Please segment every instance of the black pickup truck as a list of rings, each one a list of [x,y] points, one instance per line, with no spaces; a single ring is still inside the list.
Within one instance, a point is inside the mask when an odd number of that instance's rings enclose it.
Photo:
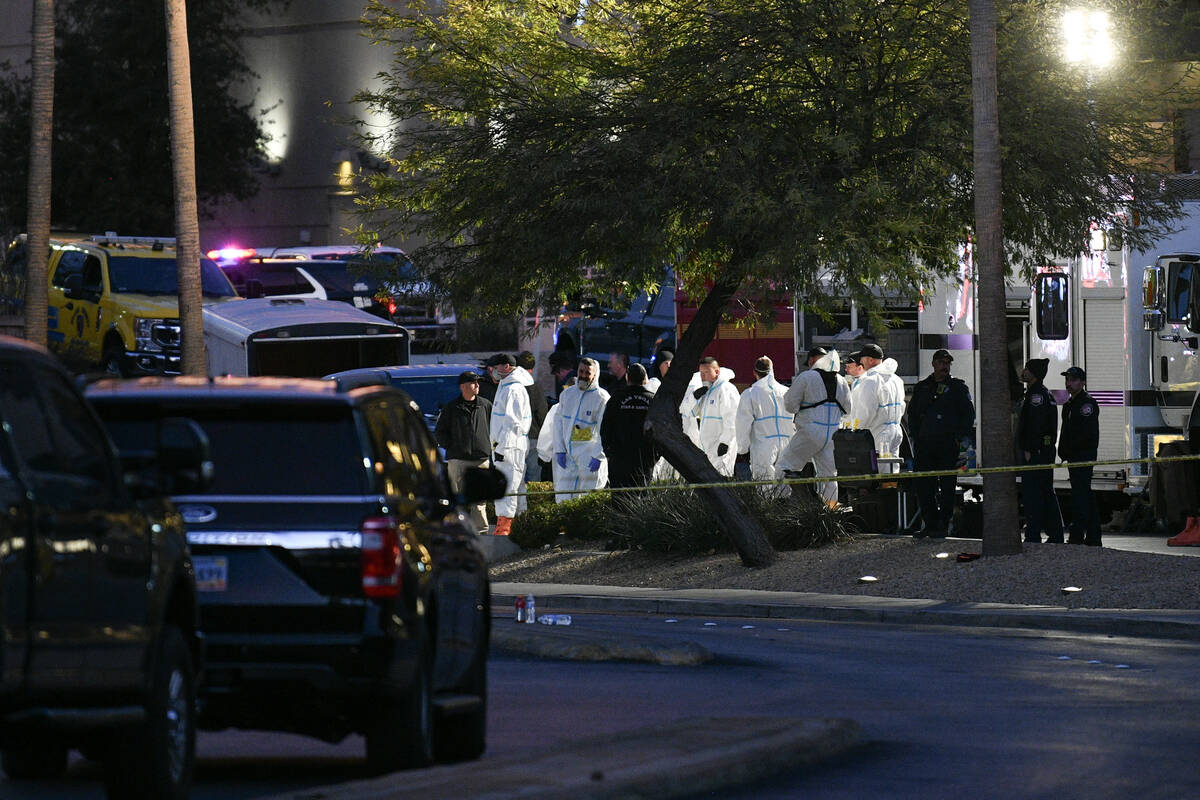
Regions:
[[[66,372],[45,352],[20,340],[0,336],[0,764],[9,780],[53,777],[65,771],[69,748],[104,761],[108,797],[183,798],[189,794],[194,745],[195,687],[202,656],[194,578],[182,517],[168,499],[168,492],[197,491],[212,473],[203,432],[191,421],[165,418],[150,431],[148,457],[123,465],[103,427]]]
[[[100,381],[87,392],[120,449],[134,455],[160,418],[185,417],[201,425],[210,439],[216,475],[209,491],[176,494],[195,562],[206,651],[206,680],[201,689],[198,723],[203,729],[242,728],[290,731],[335,742],[356,731],[365,737],[368,766],[375,772],[479,756],[485,745],[486,662],[490,620],[487,566],[448,482],[434,442],[414,402],[405,392],[377,385],[342,391],[335,382],[276,378],[175,379],[147,378],[130,381]],[[503,492],[483,473],[475,496],[483,500]]]

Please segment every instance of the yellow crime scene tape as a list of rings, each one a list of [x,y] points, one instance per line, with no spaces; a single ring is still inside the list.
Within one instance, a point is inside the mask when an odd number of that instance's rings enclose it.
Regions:
[[[959,477],[1069,468],[1181,462],[1200,460],[1200,454],[1182,456],[1066,462],[1051,464],[1021,465],[910,472],[875,473],[766,480],[734,481],[728,480],[707,483],[661,482],[648,484],[643,486],[593,489],[553,490],[538,490],[505,494],[509,497],[532,497],[550,495],[588,494],[597,491],[605,491],[611,493],[644,493],[648,491],[670,491],[715,488],[758,487],[779,487],[831,482],[860,483],[873,482],[889,482],[919,478],[953,476]]]

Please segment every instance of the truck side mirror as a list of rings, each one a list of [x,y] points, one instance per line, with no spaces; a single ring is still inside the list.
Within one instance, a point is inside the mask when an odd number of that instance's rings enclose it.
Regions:
[[[1155,266],[1148,266],[1143,269],[1143,309],[1144,331],[1159,331],[1164,327],[1165,319],[1163,293],[1162,268]]]
[[[469,468],[464,472],[463,481],[463,492],[464,500],[469,503],[498,499],[505,494],[507,487],[507,481],[503,473],[493,467],[486,468]]]
[[[211,483],[214,471],[208,437],[200,426],[192,420],[183,418],[164,418],[159,425],[157,453],[159,469],[164,481],[164,488],[171,494],[183,494],[202,491]]]
[[[84,296],[82,277],[81,273],[75,273],[67,276],[64,286],[64,293],[67,298],[74,299],[82,299]]]
[[[1194,267],[1192,276],[1190,292],[1189,315],[1188,327],[1190,331],[1200,332],[1200,270]]]

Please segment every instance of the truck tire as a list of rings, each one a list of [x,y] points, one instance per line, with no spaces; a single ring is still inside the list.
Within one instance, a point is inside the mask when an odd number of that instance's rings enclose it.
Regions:
[[[6,748],[0,752],[0,766],[7,777],[12,780],[46,779],[59,777],[66,771],[68,759],[67,747],[50,742],[42,742],[22,747]]]
[[[178,628],[169,626],[164,629],[146,706],[146,721],[115,744],[105,763],[105,785],[109,800],[141,798],[161,798],[165,800],[186,800],[190,792],[195,743],[195,682],[190,653]]]
[[[487,701],[486,678],[487,673],[486,648],[482,648],[477,655],[469,673],[467,691],[479,697],[479,706],[466,713],[439,717],[436,722],[436,757],[438,761],[461,761],[477,759],[483,754],[486,744],[486,705]]]
[[[428,766],[434,761],[434,734],[432,696],[432,655],[428,648],[420,657],[411,688],[405,696],[398,698],[389,698],[379,705],[380,710],[368,725],[365,732],[367,765],[369,770],[378,775],[398,770]]]

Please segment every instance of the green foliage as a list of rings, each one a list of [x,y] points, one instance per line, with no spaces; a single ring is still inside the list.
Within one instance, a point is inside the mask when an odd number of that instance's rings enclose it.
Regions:
[[[561,531],[572,539],[603,541],[610,547],[685,555],[732,551],[732,539],[712,523],[712,514],[694,490],[680,488],[633,493],[596,492],[556,505],[552,498],[530,498],[530,509],[514,520],[511,537],[521,547],[529,549],[555,543]],[[820,546],[848,536],[841,517],[814,500],[770,497],[751,487],[733,489],[764,529],[773,547],[780,550],[793,550]]]
[[[688,489],[614,495],[611,511],[601,522],[605,525],[611,538],[625,547],[664,553],[692,555],[713,551],[728,552],[733,550],[731,538],[714,524],[712,514],[696,492]],[[779,550],[795,550],[827,544],[848,535],[837,516],[818,501],[790,496],[782,498],[770,496],[753,487],[740,487],[732,489],[763,528],[772,546]]]
[[[164,234],[174,230],[173,172],[171,166],[164,6],[161,0],[136,0],[99,4],[78,0],[59,0],[57,10],[52,197],[53,221],[56,227],[95,233],[113,229],[125,234]],[[284,6],[288,0],[190,0],[188,10],[199,198],[202,215],[224,198],[247,199],[257,191],[256,168],[265,136],[260,126],[265,111],[235,97],[252,75],[242,52],[240,24],[246,11]],[[24,230],[29,127],[29,84],[23,71],[0,71],[0,217],[0,230]]]
[[[516,517],[513,522],[510,538],[522,548],[532,549],[556,542],[560,532],[572,538],[585,540],[606,538],[607,530],[603,525],[603,519],[609,512],[610,493],[602,490],[579,496],[562,503],[555,503],[553,494],[529,497],[529,509]],[[544,482],[527,483],[529,491],[548,491],[553,489],[552,483]]]
[[[823,293],[849,294],[869,306],[878,288],[910,294],[956,264],[956,248],[974,224],[967,0],[913,2],[736,0],[587,3],[535,0],[398,5],[374,0],[365,15],[375,39],[396,49],[395,67],[378,90],[360,92],[359,100],[400,121],[378,144],[395,154],[395,172],[374,177],[362,205],[385,241],[416,236],[428,242],[412,254],[464,306],[483,301],[501,315],[529,302],[551,307],[586,283],[601,297],[624,285],[645,288],[668,262],[693,298],[720,269],[742,276],[743,305],[796,290],[819,309]],[[1036,263],[1048,253],[1075,252],[1094,221],[1126,208],[1124,235],[1133,247],[1147,244],[1178,209],[1153,161],[1170,156],[1169,130],[1144,124],[1196,98],[1187,81],[1161,81],[1161,66],[1131,59],[1110,73],[1090,75],[1061,63],[1059,42],[1063,2],[1003,4],[1000,15],[1000,93],[1005,184],[1004,225],[1010,257]],[[1184,29],[1159,0],[1117,0],[1110,14],[1124,25],[1116,38],[1130,52],[1148,52],[1145,41],[1167,47]]]

